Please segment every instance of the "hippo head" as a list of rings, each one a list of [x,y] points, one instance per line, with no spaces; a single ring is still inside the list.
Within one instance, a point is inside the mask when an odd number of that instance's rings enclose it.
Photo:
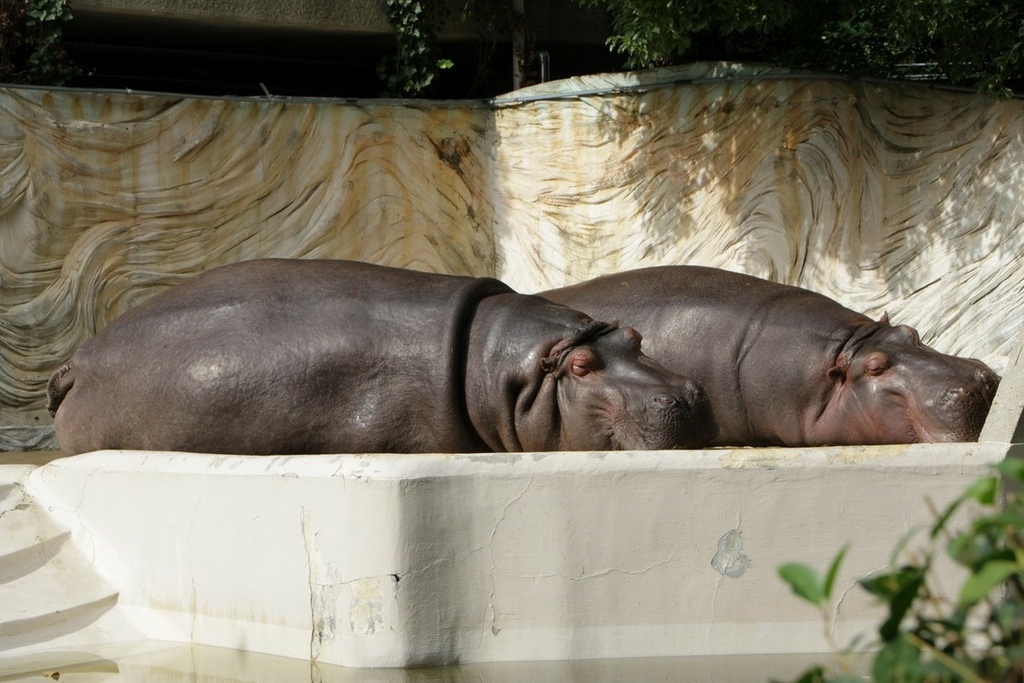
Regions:
[[[705,446],[717,435],[718,430],[711,413],[710,402],[700,383],[668,371],[640,352],[641,336],[635,329],[592,321],[577,334],[556,344],[541,365],[546,375],[539,399],[551,401],[551,407],[557,414],[557,443],[545,444],[548,450],[631,450],[693,448]]]
[[[977,440],[989,410],[1000,378],[982,361],[943,354],[921,343],[916,330],[906,325],[891,326],[886,315],[878,323],[869,323],[859,327],[837,356],[834,366],[827,370],[832,392],[818,425],[843,436],[831,439],[823,435],[825,443],[903,443]]]

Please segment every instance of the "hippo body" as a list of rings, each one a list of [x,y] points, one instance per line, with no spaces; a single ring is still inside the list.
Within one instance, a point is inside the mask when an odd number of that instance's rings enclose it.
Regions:
[[[707,399],[698,384],[668,372],[640,353],[638,335],[537,297],[517,294],[497,280],[432,274],[349,261],[267,259],[222,266],[161,293],[112,322],[100,334],[86,341],[51,379],[47,390],[61,452],[68,454],[108,448],[254,454],[376,452],[456,452],[685,447],[703,445],[715,435]]]
[[[1000,378],[981,361],[945,355],[920,343],[916,330],[904,325],[890,325],[886,316],[878,322],[811,291],[723,270],[696,266],[661,266],[605,276],[575,285],[540,293],[547,299],[644,330],[646,350],[668,369],[698,380],[708,392],[719,433],[713,445],[751,446],[768,445],[807,446],[977,440]]]

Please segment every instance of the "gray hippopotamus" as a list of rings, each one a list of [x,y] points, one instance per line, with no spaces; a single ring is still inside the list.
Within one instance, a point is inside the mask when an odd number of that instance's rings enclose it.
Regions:
[[[713,268],[690,266],[663,266],[624,272],[541,293],[546,298],[600,317],[614,318],[645,331],[645,350],[671,370],[698,380],[708,392],[719,433],[714,445],[768,445],[811,446],[977,440],[1000,378],[981,361],[945,355],[922,344],[912,327],[890,324],[886,316],[877,322],[815,292]]]
[[[252,454],[375,452],[454,452],[687,448],[706,445],[716,433],[707,396],[697,383],[665,370],[640,352],[640,335],[537,297],[516,293],[498,280],[424,273],[349,261],[266,259],[219,267],[159,294],[112,322],[98,335],[86,341],[48,383],[48,399],[62,453],[70,454],[107,448]]]

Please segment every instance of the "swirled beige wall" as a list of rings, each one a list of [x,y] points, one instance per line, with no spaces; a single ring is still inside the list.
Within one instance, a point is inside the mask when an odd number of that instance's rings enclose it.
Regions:
[[[139,301],[198,272],[231,261],[271,256],[350,258],[429,271],[499,276],[521,291],[535,291],[611,271],[653,264],[694,263],[731,268],[822,291],[859,310],[915,325],[929,343],[947,352],[981,357],[1003,372],[1021,324],[1024,160],[1024,104],[922,87],[795,77],[764,70],[699,65],[681,70],[587,78],[541,86],[489,103],[408,104],[199,99],[149,95],[0,88],[0,450],[50,445],[45,382],[83,340]]]

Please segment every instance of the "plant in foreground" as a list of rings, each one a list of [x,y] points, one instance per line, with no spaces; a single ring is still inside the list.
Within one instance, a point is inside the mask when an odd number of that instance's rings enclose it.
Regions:
[[[958,681],[1012,683],[1024,682],[1024,495],[1024,460],[1008,458],[995,467],[998,473],[979,479],[941,513],[931,528],[924,553],[882,575],[861,579],[858,584],[888,605],[888,616],[879,629],[880,648],[872,654],[871,677],[878,682],[922,683]],[[834,582],[848,548],[841,549],[823,577],[806,564],[790,563],[780,566],[779,575],[799,597],[820,608],[827,626]],[[950,558],[969,571],[955,600],[941,594],[932,581],[933,563],[943,544]],[[838,672],[818,666],[802,674],[798,683],[862,681],[854,674],[849,660],[857,643],[841,652],[832,641],[826,626],[826,636],[839,657]],[[964,530],[955,533],[948,528],[955,512],[969,500],[979,505],[979,511]]]

